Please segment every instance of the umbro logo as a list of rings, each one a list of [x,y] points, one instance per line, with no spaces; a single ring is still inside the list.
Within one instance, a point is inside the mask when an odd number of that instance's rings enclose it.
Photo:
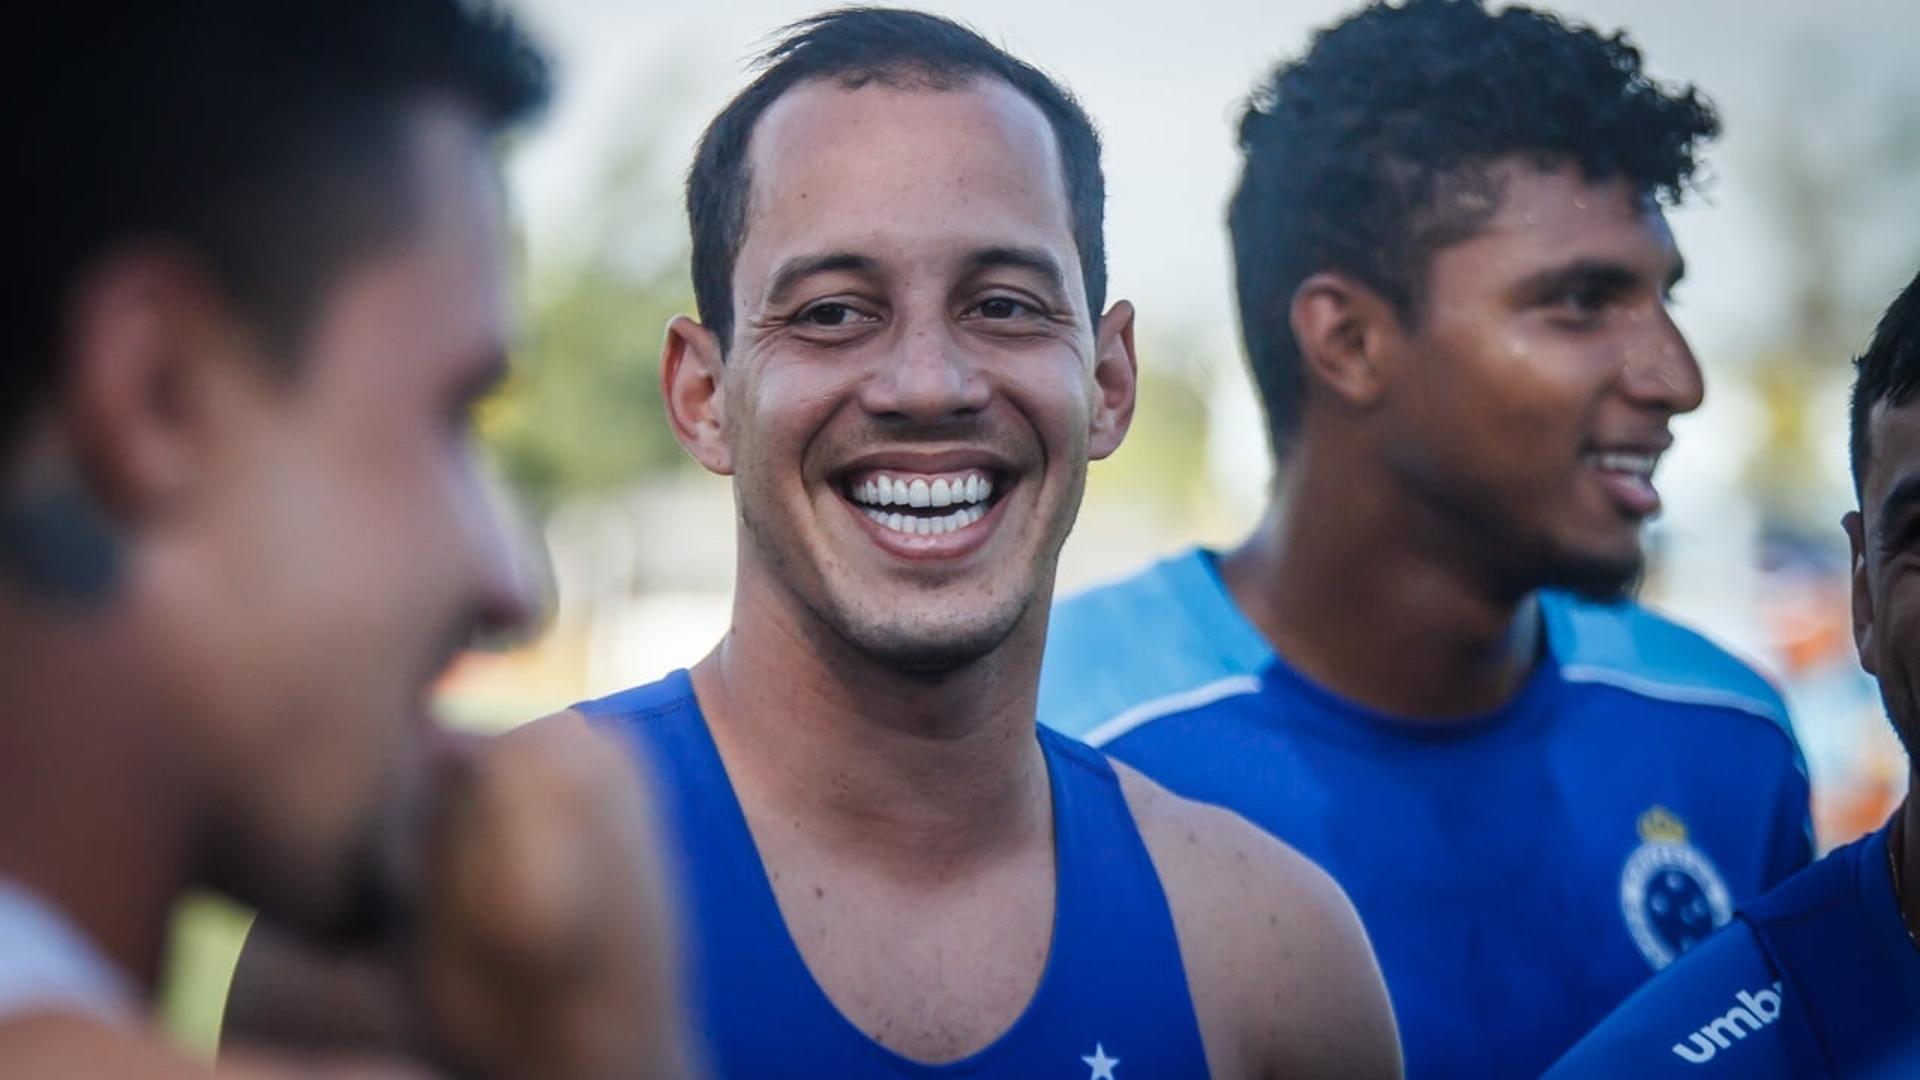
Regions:
[[[1776,981],[1771,988],[1755,992],[1741,991],[1735,994],[1735,1006],[1723,1015],[1715,1017],[1683,1041],[1672,1046],[1672,1051],[1687,1062],[1698,1065],[1711,1061],[1719,1052],[1776,1021],[1781,1011],[1782,982]]]

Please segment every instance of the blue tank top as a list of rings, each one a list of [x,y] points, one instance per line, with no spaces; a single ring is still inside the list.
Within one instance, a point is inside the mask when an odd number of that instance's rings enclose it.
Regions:
[[[576,707],[592,721],[622,733],[653,778],[670,856],[677,866],[691,1012],[718,1076],[729,1078],[927,1078],[1006,1077],[1102,1080],[1207,1076],[1203,1047],[1167,900],[1111,765],[1096,751],[1042,729],[1039,734],[1050,782],[1055,827],[1056,901],[1049,956],[1035,994],[1009,1030],[969,1057],[936,1066],[913,1061],[872,1040],[842,1015],[815,981],[787,930],[769,880],[685,670],[660,681]]]

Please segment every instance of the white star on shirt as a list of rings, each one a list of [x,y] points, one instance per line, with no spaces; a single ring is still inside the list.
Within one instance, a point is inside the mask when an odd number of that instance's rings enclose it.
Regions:
[[[1081,1057],[1083,1061],[1092,1069],[1089,1080],[1116,1080],[1113,1069],[1120,1063],[1120,1059],[1107,1057],[1102,1044],[1097,1043],[1094,1055]]]

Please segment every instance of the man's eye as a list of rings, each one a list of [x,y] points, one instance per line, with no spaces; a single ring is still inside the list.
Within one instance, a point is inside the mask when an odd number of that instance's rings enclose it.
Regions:
[[[1015,318],[1034,313],[1034,309],[1024,302],[1008,297],[992,297],[981,302],[976,309],[982,317],[991,320],[1001,320]]]
[[[1611,298],[1609,291],[1594,287],[1582,287],[1563,294],[1555,305],[1566,312],[1583,316],[1591,316],[1604,308]]]
[[[849,306],[841,303],[824,303],[814,305],[802,311],[798,317],[798,321],[810,326],[826,328],[835,328],[849,325],[858,318],[859,313]]]

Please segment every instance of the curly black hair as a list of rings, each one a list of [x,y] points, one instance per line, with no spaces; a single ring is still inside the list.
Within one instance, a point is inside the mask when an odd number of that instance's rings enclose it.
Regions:
[[[1700,146],[1720,133],[1716,111],[1695,87],[1666,88],[1643,73],[1640,53],[1621,32],[1608,36],[1543,12],[1515,6],[1493,14],[1478,0],[1409,0],[1400,7],[1378,2],[1317,35],[1305,57],[1279,65],[1251,96],[1238,128],[1245,165],[1229,211],[1243,337],[1276,452],[1284,452],[1298,428],[1304,395],[1303,361],[1289,321],[1292,295],[1313,272],[1340,271],[1376,290],[1406,317],[1416,317],[1433,252],[1474,232],[1498,206],[1482,199],[1478,214],[1461,211],[1440,197],[1452,183],[1471,182],[1498,159],[1521,155],[1548,167],[1572,161],[1592,181],[1624,177],[1643,192],[1676,204],[1695,180]]]
[[[1850,398],[1850,462],[1856,500],[1863,495],[1865,474],[1872,451],[1870,430],[1873,408],[1883,402],[1892,407],[1906,406],[1920,394],[1920,275],[1916,276],[1885,311],[1865,352],[1855,362],[1855,379]]]

